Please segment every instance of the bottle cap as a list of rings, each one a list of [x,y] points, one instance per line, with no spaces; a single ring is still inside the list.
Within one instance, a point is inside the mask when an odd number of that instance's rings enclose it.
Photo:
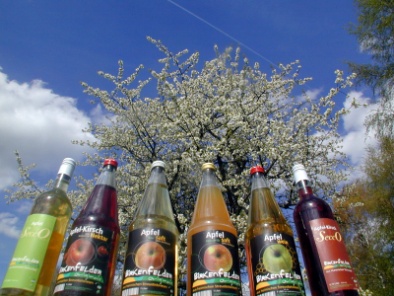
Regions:
[[[258,165],[253,167],[250,170],[250,175],[252,175],[258,172],[263,173],[265,173],[265,169],[261,166]]]
[[[294,182],[297,183],[302,180],[309,180],[309,179],[306,172],[305,167],[301,164],[295,163],[292,169],[294,177]]]
[[[161,168],[165,169],[165,162],[158,160],[156,162],[155,160],[152,164],[151,170],[152,169],[155,167],[163,167]]]
[[[202,166],[202,170],[211,169],[215,171],[216,171],[216,168],[214,164],[212,163],[204,163]]]
[[[76,164],[75,160],[71,158],[65,158],[62,162],[62,163],[59,169],[58,174],[64,174],[69,176],[70,177],[72,176],[75,168]]]
[[[103,166],[110,165],[115,167],[116,169],[118,165],[118,164],[116,160],[111,158],[107,159],[105,159]]]

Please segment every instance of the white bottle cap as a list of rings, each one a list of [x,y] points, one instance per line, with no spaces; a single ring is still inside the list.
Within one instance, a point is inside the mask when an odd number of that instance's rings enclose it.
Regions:
[[[306,172],[305,167],[301,164],[295,163],[292,169],[294,178],[294,182],[297,184],[299,181],[304,180],[309,180],[309,179]]]
[[[71,158],[65,158],[62,163],[62,164],[59,169],[58,174],[64,174],[69,176],[70,177],[72,176],[75,168],[76,164],[75,160]]]
[[[165,162],[158,160],[156,162],[155,160],[152,164],[151,170],[152,169],[155,167],[163,167],[161,168],[165,169]]]

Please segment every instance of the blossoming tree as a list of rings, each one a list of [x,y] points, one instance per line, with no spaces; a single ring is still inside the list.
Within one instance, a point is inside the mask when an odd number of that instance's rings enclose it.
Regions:
[[[158,61],[162,66],[160,70],[151,70],[147,79],[138,80],[140,76],[144,76],[142,64],[130,75],[125,75],[124,63],[120,62],[117,76],[101,72],[98,74],[113,83],[113,88],[109,90],[97,88],[84,83],[85,92],[94,97],[96,102],[105,109],[108,120],[103,123],[92,124],[85,130],[97,137],[95,142],[74,142],[92,147],[98,153],[87,156],[86,164],[100,166],[103,155],[116,157],[120,164],[118,171],[118,199],[124,243],[127,235],[126,231],[146,187],[151,162],[160,159],[167,163],[166,173],[175,216],[181,235],[180,262],[181,284],[185,272],[186,234],[192,215],[201,179],[201,165],[205,162],[213,162],[217,168],[217,175],[221,183],[228,209],[239,232],[240,253],[243,259],[243,237],[247,224],[247,213],[250,189],[248,176],[250,167],[256,164],[264,165],[273,189],[282,207],[291,209],[297,196],[293,192],[291,168],[294,162],[302,162],[307,168],[322,196],[333,196],[338,182],[344,179],[345,155],[340,152],[341,139],[338,132],[341,115],[348,111],[335,106],[335,98],[351,85],[352,76],[344,77],[342,71],[336,71],[333,86],[326,95],[317,98],[310,96],[306,85],[311,78],[300,78],[300,66],[298,61],[272,68],[270,73],[263,73],[258,63],[251,64],[247,58],[242,56],[240,50],[227,49],[222,53],[215,47],[216,57],[200,66],[198,52],[189,55],[187,50],[174,54],[159,41],[148,38],[165,56]],[[72,203],[77,207],[84,202],[93,183],[81,180],[77,183],[80,189],[71,194]],[[154,96],[144,95],[151,92],[155,85]],[[122,262],[122,250],[118,262]]]

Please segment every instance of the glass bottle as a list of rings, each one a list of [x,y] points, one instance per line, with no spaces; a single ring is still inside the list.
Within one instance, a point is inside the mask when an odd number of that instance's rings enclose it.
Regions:
[[[335,220],[330,206],[323,200],[314,196],[309,179],[303,165],[296,163],[293,167],[294,180],[297,187],[300,199],[294,210],[294,219],[307,272],[308,280],[311,292],[313,296],[324,296],[328,295],[333,296],[357,296],[358,283],[350,262],[343,239],[338,224]]]
[[[138,208],[136,212],[135,217],[129,227],[129,235],[123,274],[122,289],[122,296],[131,295],[177,295],[178,267],[178,240],[179,234],[175,223],[165,175],[165,163],[162,161],[156,161],[152,163],[151,172],[146,190]]]
[[[249,210],[248,227],[245,237],[245,242],[249,280],[250,293],[252,296],[259,295],[305,295],[299,263],[292,230],[282,213],[274,197],[264,176],[264,168],[260,166],[254,166],[250,171],[252,182]]]
[[[72,212],[72,207],[66,193],[73,173],[76,165],[74,160],[70,158],[65,158],[60,167],[53,189],[42,194],[35,199],[33,206],[24,226],[2,285],[0,295],[48,295],[51,284],[56,268],[57,261],[61,250],[64,237]]]
[[[202,167],[203,173],[202,180],[190,227],[187,234],[187,295],[241,295],[239,259],[238,255],[237,232],[231,221],[215,172],[215,166],[211,163],[205,163]]]
[[[72,226],[70,232],[61,266],[56,281],[54,295],[111,295],[111,290],[116,264],[118,245],[120,234],[118,219],[117,195],[115,177],[115,172],[117,168],[117,162],[113,159],[106,159],[101,173],[90,196]]]

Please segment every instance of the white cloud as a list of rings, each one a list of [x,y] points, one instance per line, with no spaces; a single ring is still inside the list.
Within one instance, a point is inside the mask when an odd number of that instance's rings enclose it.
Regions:
[[[350,107],[353,99],[362,104],[369,104],[365,107],[359,107],[354,109],[349,113],[343,116],[343,126],[344,130],[343,137],[343,146],[342,151],[348,155],[352,165],[355,166],[359,166],[363,162],[367,147],[371,145],[375,145],[377,142],[373,131],[366,133],[365,121],[366,117],[377,107],[376,104],[370,103],[370,99],[365,97],[362,92],[351,91],[344,104],[345,107]]]
[[[7,187],[17,180],[19,176],[13,151],[18,150],[25,164],[37,163],[37,170],[56,173],[63,158],[70,157],[81,161],[83,152],[90,148],[72,144],[71,141],[85,139],[93,140],[93,135],[81,132],[88,126],[89,117],[76,107],[76,99],[58,95],[44,85],[43,81],[35,80],[29,83],[20,83],[16,81],[8,80],[7,75],[2,72],[0,67],[0,158],[1,162],[0,171],[0,189]]]
[[[0,223],[3,227],[0,227],[0,233],[12,238],[18,238],[20,234],[21,230],[17,228],[18,217],[10,213],[6,212],[1,212],[0,215]]]
[[[17,204],[18,206],[18,208],[16,210],[17,213],[27,215],[30,211],[32,207],[33,203],[31,200],[26,201],[24,200],[19,200]]]
[[[103,109],[101,104],[97,104],[90,112],[90,117],[95,124],[107,125],[111,125],[111,120],[109,120],[114,118],[114,115],[106,113]]]

